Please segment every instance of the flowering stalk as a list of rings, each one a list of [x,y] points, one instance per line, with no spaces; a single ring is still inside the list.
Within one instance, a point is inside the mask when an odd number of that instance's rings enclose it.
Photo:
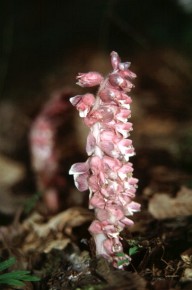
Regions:
[[[62,140],[60,137],[61,128],[68,127],[71,122],[70,105],[68,101],[69,97],[73,94],[67,89],[54,92],[50,100],[45,105],[35,119],[32,124],[29,136],[31,155],[32,167],[36,176],[38,190],[43,194],[44,203],[49,211],[53,213],[57,212],[60,209],[59,194],[64,191],[68,192],[65,169],[62,164],[66,161],[66,157],[62,152],[59,146]],[[67,132],[65,132],[65,149],[67,149]]]
[[[123,249],[120,234],[124,227],[133,225],[133,221],[127,217],[140,209],[140,205],[132,200],[135,196],[138,180],[132,176],[133,169],[131,164],[128,159],[135,154],[131,139],[127,139],[132,128],[132,123],[127,122],[131,115],[130,107],[131,99],[127,94],[133,86],[130,79],[137,77],[134,73],[129,70],[130,63],[126,62],[122,63],[117,53],[113,51],[111,54],[111,63],[114,70],[105,78],[97,72],[81,73],[77,76],[77,84],[83,87],[90,87],[100,85],[96,97],[89,93],[73,97],[69,100],[78,110],[85,123],[91,129],[87,138],[86,150],[89,157],[86,162],[73,164],[68,174],[73,174],[76,187],[81,191],[89,189],[90,193],[89,200],[89,208],[94,209],[96,218],[88,228],[95,241],[96,249],[96,255],[101,255],[111,262],[115,267],[122,268],[130,263],[130,257],[123,253]]]

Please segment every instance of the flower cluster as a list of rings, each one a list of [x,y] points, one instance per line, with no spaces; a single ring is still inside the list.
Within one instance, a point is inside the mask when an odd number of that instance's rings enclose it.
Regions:
[[[120,232],[127,226],[131,226],[134,222],[127,217],[140,209],[140,204],[133,201],[135,194],[138,180],[132,176],[133,169],[131,164],[128,159],[135,154],[131,139],[127,139],[132,128],[132,124],[128,120],[131,115],[130,105],[132,100],[127,94],[133,86],[130,80],[137,76],[129,70],[130,63],[126,62],[122,63],[117,53],[113,51],[111,54],[111,60],[113,71],[105,78],[97,72],[81,73],[77,76],[77,84],[83,87],[90,87],[100,85],[96,97],[90,93],[83,95],[78,95],[70,99],[72,105],[76,106],[80,116],[84,119],[85,124],[91,129],[87,138],[86,150],[89,157],[86,162],[73,164],[69,172],[74,175],[75,184],[79,191],[84,191],[89,189],[90,193],[89,202],[89,208],[94,209],[96,218],[88,228],[95,241],[96,249],[96,255],[101,255],[105,257],[116,267],[120,268],[130,263],[130,257],[123,253],[123,249],[121,241]]]

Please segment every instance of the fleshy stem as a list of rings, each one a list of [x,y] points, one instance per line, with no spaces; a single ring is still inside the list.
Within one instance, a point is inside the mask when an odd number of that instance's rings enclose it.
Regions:
[[[133,85],[130,80],[137,76],[129,70],[130,63],[126,62],[122,63],[117,53],[113,51],[111,54],[111,62],[113,70],[105,79],[98,72],[80,73],[77,77],[77,84],[83,87],[90,87],[99,85],[99,89],[95,98],[93,94],[77,95],[69,100],[78,110],[85,123],[90,129],[87,139],[86,150],[89,157],[86,162],[73,164],[68,174],[73,174],[76,187],[81,191],[89,189],[90,193],[89,200],[89,208],[95,211],[95,219],[90,226],[89,230],[94,239],[96,247],[96,255],[102,255],[117,268],[122,268],[130,263],[130,257],[123,253],[123,249],[120,234],[124,227],[133,225],[133,221],[127,217],[140,210],[140,204],[133,201],[135,194],[138,180],[132,176],[133,170],[132,165],[128,159],[135,154],[132,142],[129,138],[129,133],[132,129],[132,123],[127,122],[131,115],[130,106],[132,99],[126,94],[132,90]]]

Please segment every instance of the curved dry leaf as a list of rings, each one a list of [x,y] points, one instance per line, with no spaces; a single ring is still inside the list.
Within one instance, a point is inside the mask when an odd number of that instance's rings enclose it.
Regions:
[[[175,198],[168,196],[168,194],[160,193],[155,194],[150,200],[148,209],[151,214],[157,219],[174,218],[180,216],[187,216],[192,215],[192,190],[184,186],[183,185]]]
[[[192,248],[190,248],[186,250],[180,255],[182,260],[184,260],[182,261],[188,265],[192,266]]]
[[[86,222],[91,221],[93,217],[92,213],[86,209],[79,207],[74,207],[66,210],[54,216],[47,221],[44,217],[37,213],[32,214],[29,218],[24,221],[23,225],[23,229],[26,233],[22,248],[24,252],[32,251],[36,251],[48,253],[53,249],[64,249],[71,241],[70,237],[73,228],[81,225]]]
[[[43,238],[47,236],[50,232],[60,232],[67,228],[71,228],[79,226],[85,222],[91,221],[93,218],[93,214],[89,211],[86,209],[79,207],[74,207],[66,210],[54,216],[48,221],[43,221],[43,217],[40,214],[36,213],[31,216],[26,220],[24,221],[23,225],[25,229],[30,230],[30,229],[36,233],[38,237]]]
[[[48,253],[51,252],[52,249],[62,250],[66,248],[67,245],[71,242],[70,239],[65,237],[66,238],[61,239],[53,240],[46,244],[45,248],[44,249],[44,253]]]

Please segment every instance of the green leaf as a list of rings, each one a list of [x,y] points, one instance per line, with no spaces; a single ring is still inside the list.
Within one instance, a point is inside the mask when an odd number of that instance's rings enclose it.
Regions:
[[[14,264],[15,264],[15,260],[16,261],[14,257],[12,257],[2,262],[0,262],[0,271],[2,271],[8,268]]]
[[[134,246],[130,248],[129,251],[129,256],[131,256],[137,253],[138,251],[138,246]]]
[[[129,260],[127,259],[123,259],[125,260],[121,260],[117,262],[118,267],[119,266],[128,265],[129,264]]]
[[[22,272],[27,272],[25,271],[16,271],[12,272],[3,274],[0,275],[0,284],[6,284],[16,286],[22,286],[25,284],[22,281],[26,282],[24,281],[36,282],[40,280],[40,278]]]
[[[21,287],[25,285],[23,282],[15,279],[10,279],[10,278],[7,280],[5,280],[0,283],[0,284],[4,284],[12,286],[21,286]]]
[[[122,252],[118,252],[114,254],[118,257],[124,257],[125,255],[126,254]]]
[[[35,282],[40,280],[41,279],[35,276],[31,275],[30,276],[30,271],[26,270],[16,270],[18,271],[14,271],[7,273],[0,274],[0,284],[5,284],[13,286],[23,286],[26,285],[22,282],[28,281]],[[4,270],[8,268],[15,263],[15,258],[12,258],[0,263],[0,267],[1,271]]]

